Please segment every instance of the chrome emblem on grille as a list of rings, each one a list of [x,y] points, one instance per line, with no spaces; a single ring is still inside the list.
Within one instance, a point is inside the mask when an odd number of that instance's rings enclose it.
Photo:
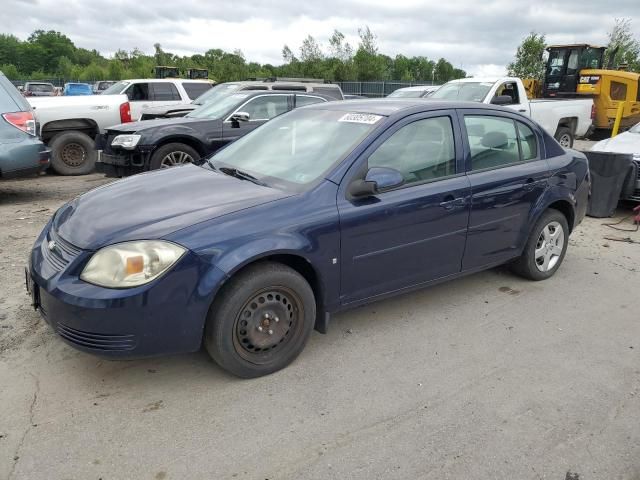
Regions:
[[[48,244],[48,248],[50,251],[54,251],[56,247],[56,242],[54,240],[50,240]]]

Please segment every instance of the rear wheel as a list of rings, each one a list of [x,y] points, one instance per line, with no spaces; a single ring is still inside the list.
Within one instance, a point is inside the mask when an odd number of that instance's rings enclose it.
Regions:
[[[311,287],[299,273],[284,265],[276,263],[264,263],[249,267],[230,280],[220,293],[211,309],[207,320],[204,343],[210,355],[221,367],[239,377],[252,378],[269,374],[288,366],[303,349],[313,329],[315,318],[315,299]]]
[[[572,131],[569,128],[565,127],[559,127],[556,133],[555,138],[562,147],[567,148],[573,148],[574,138]]]
[[[565,256],[568,243],[569,227],[565,216],[560,212],[554,209],[548,209],[541,217],[532,230],[529,238],[521,256],[512,265],[513,271],[526,278],[537,281],[546,279],[554,275],[560,266]]]
[[[180,166],[189,163],[193,163],[200,159],[200,155],[195,149],[188,145],[181,143],[169,143],[158,148],[152,155],[150,163],[150,169],[153,170],[165,168],[170,168],[176,166]]]
[[[57,173],[63,175],[84,175],[90,173],[94,169],[97,156],[97,152],[95,147],[95,143],[89,136],[84,133],[75,131],[70,131],[55,136],[49,143],[51,150],[51,168]]]

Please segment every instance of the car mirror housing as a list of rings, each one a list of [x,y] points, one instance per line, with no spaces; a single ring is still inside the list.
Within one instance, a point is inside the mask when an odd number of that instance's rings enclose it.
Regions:
[[[495,97],[491,100],[491,104],[496,105],[508,105],[513,103],[513,100],[511,96],[507,95],[499,95]]]
[[[358,179],[351,183],[348,190],[349,194],[354,197],[364,197],[374,195],[400,186],[404,183],[404,179],[401,173],[393,168],[385,167],[374,167],[369,169],[364,179]]]
[[[233,114],[232,114],[230,119],[232,124],[233,129],[234,128],[239,128],[239,123],[242,122],[248,122],[250,119],[250,114],[246,112],[237,112]]]

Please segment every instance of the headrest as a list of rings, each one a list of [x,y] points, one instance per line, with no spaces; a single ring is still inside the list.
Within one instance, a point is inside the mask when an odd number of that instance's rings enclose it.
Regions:
[[[505,149],[508,145],[508,138],[506,134],[502,132],[497,132],[489,132],[484,135],[481,142],[482,146],[489,148],[500,149]]]

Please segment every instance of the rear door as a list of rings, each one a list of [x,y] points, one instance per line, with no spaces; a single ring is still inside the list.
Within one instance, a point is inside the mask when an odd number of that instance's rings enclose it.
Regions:
[[[223,140],[227,143],[231,142],[243,136],[273,118],[288,111],[292,108],[292,99],[290,94],[272,93],[265,93],[252,97],[235,109],[232,113],[228,115],[223,124]],[[249,114],[249,121],[236,123],[231,121],[231,116],[237,112],[243,112]]]
[[[550,173],[547,161],[541,157],[541,136],[536,127],[518,116],[496,111],[478,110],[459,110],[466,154],[466,168],[471,187],[471,206],[467,242],[462,266],[464,270],[470,270],[506,261],[518,254],[527,231],[531,211],[545,190]]]
[[[462,147],[455,111],[438,111],[408,117],[393,125],[374,142],[354,165],[341,184],[338,196],[338,205],[341,229],[341,295],[343,305],[451,275],[460,272],[465,242],[468,218],[469,181],[464,174]],[[355,180],[363,178],[371,167],[385,167],[397,169],[404,176],[405,184],[395,189],[366,198],[350,198],[347,193],[348,185]]]

